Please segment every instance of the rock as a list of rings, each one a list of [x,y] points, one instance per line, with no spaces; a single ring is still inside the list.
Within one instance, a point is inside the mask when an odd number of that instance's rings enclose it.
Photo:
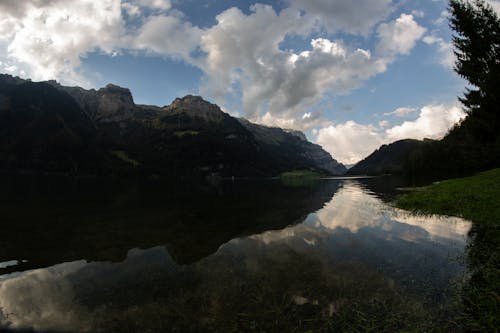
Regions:
[[[136,107],[129,89],[120,87],[112,84],[109,84],[104,88],[97,90],[98,104],[97,113],[94,119],[101,122],[120,122],[132,119]]]
[[[203,98],[199,96],[188,95],[181,98],[177,98],[173,101],[171,105],[163,107],[164,114],[169,116],[174,115],[183,114],[189,117],[200,118],[205,121],[218,123],[225,119],[228,115],[221,110],[217,105],[207,102]]]
[[[97,122],[107,123],[114,122],[120,122],[130,120],[133,118],[136,107],[129,89],[120,87],[109,83],[105,88],[102,88],[97,91],[94,89],[87,90],[80,87],[69,87],[63,86],[55,81],[47,81],[47,83],[62,91],[66,92],[75,99],[85,113],[93,120]]]
[[[325,170],[329,172],[333,175],[342,175],[346,173],[347,169],[344,165],[333,159],[331,155],[327,152],[319,145],[311,143],[307,141],[303,141],[302,148],[302,156],[312,161],[319,168]]]

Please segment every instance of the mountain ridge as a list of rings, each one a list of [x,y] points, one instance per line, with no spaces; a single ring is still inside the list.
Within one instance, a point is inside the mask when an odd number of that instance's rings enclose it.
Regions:
[[[275,176],[282,172],[294,169],[313,169],[329,174],[343,174],[345,167],[319,146],[308,141],[302,132],[287,130],[255,124],[232,117],[217,106],[198,96],[188,95],[174,100],[171,104],[162,107],[136,104],[129,89],[111,84],[97,90],[63,86],[55,81],[35,82],[0,73],[0,139],[4,142],[24,142],[21,146],[0,144],[0,169],[13,170],[22,169],[44,171],[99,174],[148,174],[172,176],[214,174],[224,176]],[[32,121],[41,117],[45,120],[40,123]],[[79,121],[69,121],[76,116]],[[43,148],[37,150],[33,148],[38,145]],[[31,124],[30,131],[24,125]]]
[[[421,140],[409,139],[403,139],[387,144],[381,146],[369,155],[347,170],[346,175],[370,175],[370,176],[386,174],[402,174],[406,173],[406,165],[408,162],[410,155],[415,151],[432,140],[428,139]]]

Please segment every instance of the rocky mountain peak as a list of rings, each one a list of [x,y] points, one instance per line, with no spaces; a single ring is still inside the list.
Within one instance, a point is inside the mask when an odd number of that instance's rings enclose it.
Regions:
[[[296,137],[297,137],[303,141],[308,141],[305,135],[302,131],[290,129],[285,129],[285,133],[286,132]]]
[[[132,96],[131,92],[128,88],[124,88],[113,84],[109,84],[102,88],[98,90],[99,94],[103,97],[108,96],[111,98],[117,98],[122,102],[126,104],[134,105],[133,97]]]
[[[0,74],[0,82],[3,83],[11,85],[16,85],[24,83],[29,81],[31,80],[24,80],[16,76],[17,77],[12,76],[8,74]]]
[[[180,108],[191,109],[204,112],[215,110],[220,111],[220,108],[216,105],[204,100],[201,96],[187,95],[183,97],[175,99],[169,107],[176,108]]]
[[[163,108],[164,111],[175,114],[182,113],[192,117],[202,118],[206,121],[219,122],[226,116],[224,112],[215,104],[210,103],[199,96],[187,95],[181,98],[177,98],[169,105]]]

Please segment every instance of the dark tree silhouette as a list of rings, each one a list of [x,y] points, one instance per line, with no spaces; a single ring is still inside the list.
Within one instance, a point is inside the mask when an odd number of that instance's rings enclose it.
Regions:
[[[469,113],[474,113],[475,110],[488,108],[484,111],[499,113],[497,105],[500,86],[500,69],[500,20],[490,5],[481,0],[468,1],[450,0],[450,7],[451,17],[450,26],[455,32],[453,43],[455,47],[455,54],[457,58],[455,64],[455,71],[469,82],[475,88],[468,88],[461,100]]]
[[[500,85],[500,20],[491,6],[483,0],[450,0],[449,5],[450,15],[450,26],[454,31],[453,42],[456,56],[455,71],[470,83],[464,94],[460,99],[468,115],[461,123],[457,125],[440,141],[429,143],[411,153],[407,162],[407,170],[411,174],[435,179],[466,175],[500,166],[500,114],[499,107]]]
[[[486,158],[492,162],[486,164],[490,167],[498,166],[500,151],[500,113],[499,109],[500,83],[500,20],[492,7],[483,0],[464,1],[460,0],[450,0],[450,7],[451,17],[450,26],[455,32],[453,39],[456,57],[455,68],[456,72],[468,81],[471,85],[460,99],[469,115],[462,125],[460,130],[482,145],[476,149],[487,147]]]
[[[466,159],[453,159],[456,164],[470,171],[477,171],[500,166],[500,114],[499,107],[500,85],[500,20],[491,6],[483,0],[450,0],[449,6],[451,15],[450,26],[455,32],[453,39],[456,58],[455,71],[471,84],[460,100],[468,113],[468,117],[442,141],[439,152],[452,151],[455,156],[465,155]],[[489,221],[473,227],[470,233],[470,243],[467,253],[470,275],[468,282],[463,286],[462,297],[465,307],[463,318],[465,332],[497,332],[499,327],[498,304],[499,289],[498,284],[500,273],[499,247],[500,235],[497,221]],[[484,207],[481,209],[491,209],[494,207]]]

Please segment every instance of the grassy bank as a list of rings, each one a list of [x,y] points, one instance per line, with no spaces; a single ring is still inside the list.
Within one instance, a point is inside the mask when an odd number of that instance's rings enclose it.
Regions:
[[[496,225],[500,225],[500,169],[495,169],[470,177],[447,180],[425,187],[421,188],[414,192],[400,197],[396,204],[401,208],[423,213],[430,213],[459,216],[481,224]]]
[[[500,323],[500,183],[500,169],[495,169],[469,177],[446,180],[417,190],[401,197],[396,201],[396,205],[401,208],[424,214],[430,213],[459,216],[475,222],[470,234],[471,240],[467,250],[467,261],[471,276],[464,288],[462,294],[465,310],[463,325],[469,331],[499,332]]]
[[[292,171],[284,172],[280,174],[280,178],[319,178],[320,176],[321,175],[317,172],[312,170],[294,170]]]
[[[321,175],[317,172],[312,170],[294,170],[290,171],[281,173],[279,177],[282,183],[287,186],[297,187],[306,186],[310,186],[316,183],[319,179]]]

